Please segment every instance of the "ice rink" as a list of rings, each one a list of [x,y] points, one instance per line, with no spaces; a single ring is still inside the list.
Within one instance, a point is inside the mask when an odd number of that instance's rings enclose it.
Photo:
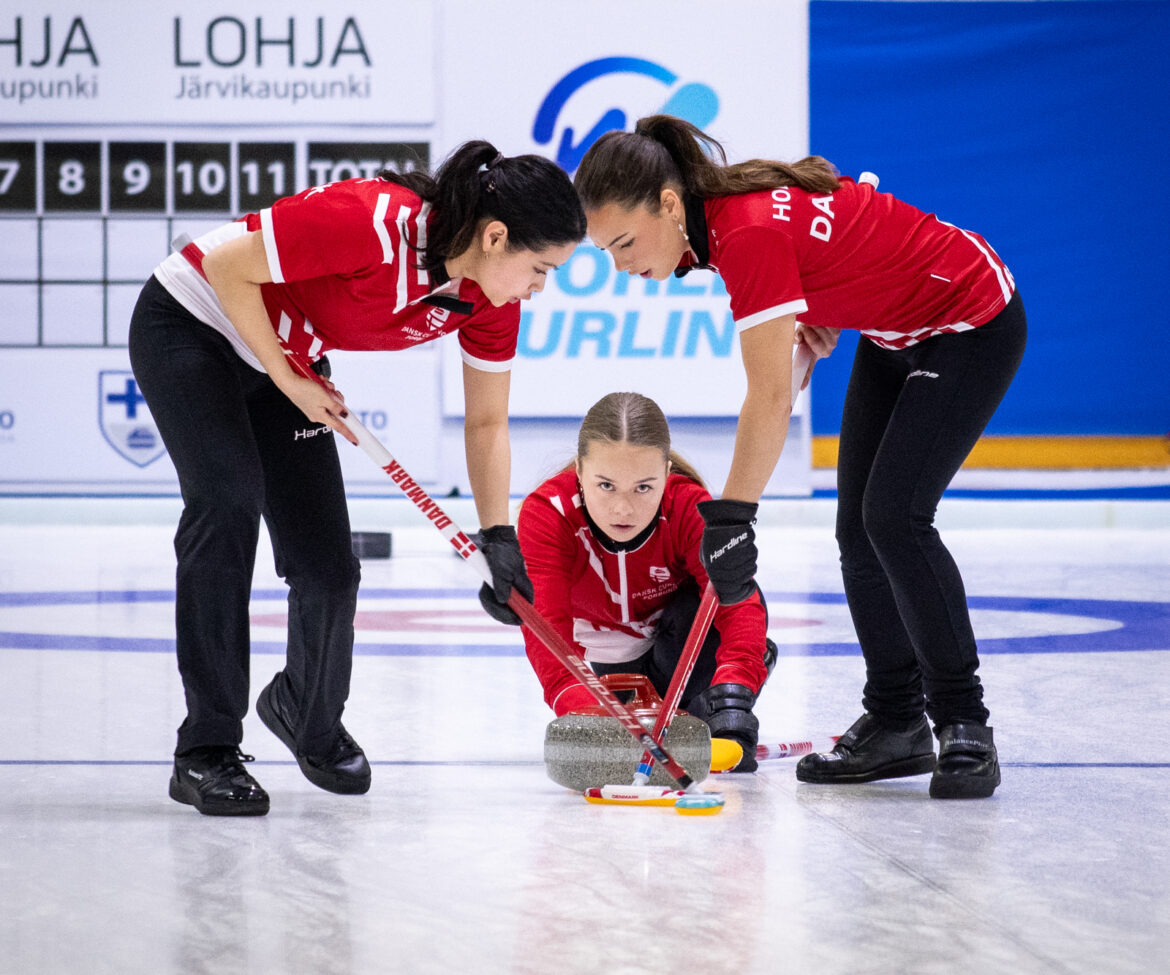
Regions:
[[[173,650],[174,570],[171,544],[177,499],[0,499],[0,971],[6,975],[126,973],[665,973],[1062,973],[1088,975],[1170,972],[1170,501],[1108,498],[1005,500],[947,497],[937,522],[965,575],[1004,780],[992,800],[948,803],[927,798],[928,775],[846,788],[797,784],[791,761],[764,762],[756,775],[715,776],[707,784],[728,796],[722,815],[685,818],[672,810],[595,807],[547,779],[541,753],[548,712],[515,632],[490,621],[477,606],[475,578],[404,500],[354,500],[354,529],[393,531],[394,557],[364,562],[353,685],[345,722],[374,765],[373,789],[364,797],[331,796],[306,782],[287,750],[249,713],[243,746],[273,805],[266,818],[206,818],[166,796],[175,729],[184,714]],[[844,604],[832,531],[833,499],[765,501],[760,519],[761,574],[781,659],[757,706],[764,744],[841,732],[859,715],[863,668]],[[283,662],[284,590],[265,547],[258,560],[253,603],[253,697]],[[467,501],[443,502],[463,525],[475,526]]]

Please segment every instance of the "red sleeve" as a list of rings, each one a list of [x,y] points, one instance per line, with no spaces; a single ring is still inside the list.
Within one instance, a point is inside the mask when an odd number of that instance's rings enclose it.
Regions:
[[[576,543],[565,520],[542,494],[534,492],[524,501],[517,522],[519,540],[529,576],[534,586],[536,608],[563,638],[583,657],[583,651],[574,643],[571,598]],[[592,695],[527,627],[523,626],[526,654],[543,688],[546,703],[560,716],[577,707],[595,703]]]
[[[375,202],[359,192],[360,180],[348,180],[309,189],[297,195],[280,199],[270,209],[259,214],[259,228],[263,234],[271,271],[275,281],[295,281],[330,275],[345,275],[376,268],[383,262],[384,248],[375,225]],[[397,240],[398,230],[391,219],[391,227],[382,222],[382,232]]]
[[[719,606],[712,623],[720,635],[720,644],[716,653],[716,669],[711,685],[728,682],[742,684],[758,694],[767,676],[763,659],[767,624],[767,612],[757,590],[747,601],[730,606]],[[698,502],[709,499],[710,495],[694,481],[687,481],[675,491],[669,520],[675,539],[676,551],[683,553],[687,570],[695,579],[701,589],[705,589],[708,579],[701,560],[701,541],[704,524],[697,508]]]
[[[463,360],[470,366],[486,371],[506,371],[516,353],[521,312],[519,302],[509,303],[496,308],[482,294],[477,301],[470,322],[459,330],[459,341]]]
[[[790,313],[800,314],[808,309],[798,270],[794,245],[786,233],[776,229],[749,225],[734,230],[721,241],[716,259],[720,273],[730,297],[732,315],[738,330]]]

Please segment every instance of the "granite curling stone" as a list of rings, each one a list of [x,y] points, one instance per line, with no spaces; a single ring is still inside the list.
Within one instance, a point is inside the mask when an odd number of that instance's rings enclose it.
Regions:
[[[575,791],[613,784],[629,784],[645,750],[617,720],[597,706],[568,713],[550,722],[546,729],[544,755],[547,773],[553,782]],[[679,710],[670,724],[665,741],[666,749],[697,783],[708,776],[711,759],[711,736],[707,723]],[[650,732],[662,703],[648,678],[641,675],[613,674],[602,678],[611,691],[634,690],[634,700],[626,705]],[[656,763],[651,773],[650,785],[675,786],[674,780]]]

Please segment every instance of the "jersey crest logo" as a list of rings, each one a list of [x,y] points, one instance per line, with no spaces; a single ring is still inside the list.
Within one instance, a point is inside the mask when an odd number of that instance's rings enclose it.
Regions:
[[[659,583],[668,581],[671,576],[670,570],[666,567],[656,566],[649,566],[649,575],[654,581]]]

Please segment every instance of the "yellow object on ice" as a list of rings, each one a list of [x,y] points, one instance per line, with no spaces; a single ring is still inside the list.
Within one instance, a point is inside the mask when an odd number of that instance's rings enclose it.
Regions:
[[[727,771],[737,766],[743,757],[743,750],[741,745],[734,740],[715,737],[711,739],[711,753],[710,772],[715,773]]]
[[[601,787],[595,787],[585,790],[584,797],[587,802],[598,804],[653,806],[674,806],[679,799],[686,794],[680,790],[654,786],[626,786],[608,785]]]

